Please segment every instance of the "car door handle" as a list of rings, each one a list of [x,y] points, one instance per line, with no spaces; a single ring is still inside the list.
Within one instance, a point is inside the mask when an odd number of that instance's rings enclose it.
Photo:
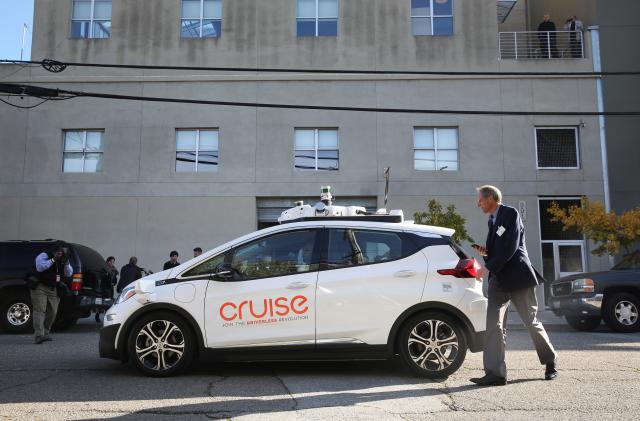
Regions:
[[[301,282],[294,282],[289,284],[285,287],[288,289],[303,289],[309,286],[310,285],[309,283]]]
[[[411,270],[402,270],[394,273],[394,277],[405,278],[412,277],[416,275],[416,272]]]

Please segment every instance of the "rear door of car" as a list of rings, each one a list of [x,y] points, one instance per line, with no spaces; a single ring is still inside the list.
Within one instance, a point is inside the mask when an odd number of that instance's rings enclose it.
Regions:
[[[392,230],[330,227],[325,230],[326,253],[323,258],[318,278],[317,299],[317,344],[386,344],[391,327],[399,315],[408,308],[420,301],[428,270],[427,259],[404,232]]]

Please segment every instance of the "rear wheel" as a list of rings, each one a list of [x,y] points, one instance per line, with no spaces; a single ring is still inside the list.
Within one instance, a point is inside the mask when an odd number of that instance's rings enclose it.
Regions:
[[[597,316],[565,316],[567,323],[574,329],[580,331],[591,331],[598,327],[601,323],[601,317]]]
[[[0,328],[7,333],[24,333],[31,332],[33,328],[33,308],[31,304],[30,296],[27,292],[19,291],[8,292],[7,294],[0,302]]]
[[[465,335],[458,322],[449,316],[436,312],[420,313],[412,317],[401,328],[398,339],[399,353],[406,367],[413,373],[421,377],[434,378],[442,378],[450,376],[461,366],[465,358],[467,350],[467,344]]]
[[[626,333],[640,331],[640,300],[635,295],[628,293],[615,293],[605,299],[603,303],[603,317],[607,325],[614,331]]]
[[[190,327],[186,321],[176,314],[168,312],[156,312],[142,317],[133,327],[129,335],[128,344],[129,358],[138,369],[146,375],[156,377],[164,377],[177,374],[187,369],[193,361],[196,349],[196,342]]]

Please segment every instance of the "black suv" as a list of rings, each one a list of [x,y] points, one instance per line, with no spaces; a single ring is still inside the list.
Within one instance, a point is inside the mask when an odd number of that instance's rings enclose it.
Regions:
[[[584,273],[564,277],[554,281],[551,285],[551,291],[552,295],[549,300],[549,304],[555,314],[566,318],[569,325],[578,330],[587,331],[592,330],[599,326],[602,319],[613,330],[619,332],[640,332],[640,250],[628,255],[609,271]]]
[[[0,241],[0,329],[7,333],[23,333],[32,330],[32,319],[33,311],[26,279],[30,274],[35,274],[35,257],[46,250],[51,251],[60,245],[69,248],[69,259],[73,269],[73,277],[64,279],[61,296],[54,328],[61,329],[73,326],[79,318],[88,317],[94,308],[109,308],[111,301],[102,298],[108,295],[106,289],[111,287],[109,278],[105,269],[105,261],[99,253],[92,249],[82,245],[49,239],[40,241]]]

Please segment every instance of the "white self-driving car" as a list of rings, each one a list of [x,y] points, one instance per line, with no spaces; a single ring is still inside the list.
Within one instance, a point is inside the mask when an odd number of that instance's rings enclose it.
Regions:
[[[485,324],[486,302],[479,282],[475,278],[479,265],[451,241],[452,229],[404,223],[401,212],[367,214],[364,208],[325,206],[320,202],[315,206],[299,205],[283,213],[282,224],[243,236],[169,270],[145,277],[126,287],[106,314],[100,337],[100,356],[130,362],[148,376],[168,376],[183,371],[205,353],[219,360],[300,360],[381,359],[399,357],[413,373],[426,377],[447,377],[460,367],[468,350],[480,352]]]

